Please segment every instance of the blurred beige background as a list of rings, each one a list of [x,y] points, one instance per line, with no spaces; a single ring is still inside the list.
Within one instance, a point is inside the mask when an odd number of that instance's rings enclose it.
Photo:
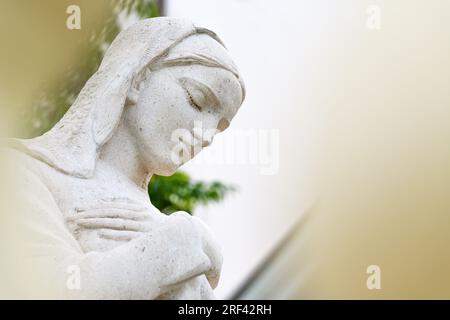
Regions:
[[[224,1],[189,0],[168,0],[165,14],[186,17],[217,32],[226,44],[247,84],[247,99],[228,131],[216,139],[214,145],[199,156],[199,163],[189,163],[185,169],[198,179],[220,180],[238,185],[239,191],[220,204],[199,209],[198,213],[213,229],[222,245],[225,259],[222,279],[217,292],[219,297],[227,298],[237,290],[302,217],[308,212],[308,220],[297,233],[297,239],[282,255],[282,267],[266,266],[273,269],[272,277],[261,277],[247,297],[286,298],[450,298],[450,128],[448,124],[450,117],[450,2],[417,0],[369,1],[365,0],[309,1],[228,0]],[[2,45],[0,52],[0,93],[2,130],[13,135],[15,122],[41,88],[56,78],[71,59],[76,59],[80,45],[86,41],[87,30],[94,27],[106,1],[50,1],[1,1],[0,30]],[[223,164],[211,161],[211,153],[225,150],[230,137],[240,130],[260,131],[275,130],[279,133],[279,145],[271,150],[272,160],[278,158],[278,170],[272,175],[261,175],[262,163],[250,164]],[[65,29],[66,6],[77,2],[82,8],[83,28],[81,32]],[[381,290],[369,290],[366,285],[368,265],[378,265],[381,270]],[[380,8],[380,28],[372,31],[367,25],[369,5]]]
[[[188,17],[216,31],[223,39],[240,69],[246,82],[248,95],[230,130],[268,128],[279,129],[279,170],[276,175],[263,176],[255,166],[187,165],[193,176],[218,178],[238,184],[240,191],[233,198],[212,208],[201,209],[223,244],[225,257],[223,277],[219,292],[231,293],[274,248],[313,203],[314,208],[288,251],[275,259],[285,266],[255,281],[258,289],[247,296],[252,298],[450,298],[450,168],[449,164],[450,120],[450,3],[446,1],[282,1],[249,0],[243,1],[169,0],[168,15]],[[381,270],[381,290],[367,290],[368,265],[378,265]],[[380,11],[379,29],[369,29],[373,24],[373,6]],[[229,140],[224,133],[211,149],[219,148]]]

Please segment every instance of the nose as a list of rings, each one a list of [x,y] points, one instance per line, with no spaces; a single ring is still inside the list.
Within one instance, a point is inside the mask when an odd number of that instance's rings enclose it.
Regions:
[[[209,139],[211,140],[206,140],[202,141],[202,148],[208,147],[212,142],[213,140],[213,138]]]
[[[217,129],[221,132],[228,128],[230,124],[230,123],[227,119],[223,118],[219,121],[219,122],[217,126]]]
[[[215,130],[205,130],[207,131],[203,132],[203,135],[201,139],[202,143],[202,147],[206,147],[210,145],[213,141],[215,134],[217,134],[217,131]]]

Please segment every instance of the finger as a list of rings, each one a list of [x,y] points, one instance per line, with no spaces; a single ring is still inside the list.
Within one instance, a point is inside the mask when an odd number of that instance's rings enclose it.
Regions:
[[[143,235],[144,234],[140,232],[128,231],[123,231],[108,229],[100,229],[98,233],[99,237],[105,239],[120,241],[129,241],[133,239],[137,238]]]
[[[106,208],[107,209],[120,209],[132,211],[147,211],[151,209],[147,206],[138,204],[134,204],[121,202],[116,202],[110,201],[112,202],[103,202],[101,206],[97,207],[77,207],[75,210],[78,212],[88,211]]]
[[[76,220],[76,224],[81,227],[92,229],[104,229],[102,228],[119,230],[136,231],[143,232],[147,229],[143,223],[135,221],[115,218],[114,219],[110,218],[90,218],[86,219],[80,219]]]
[[[108,209],[101,208],[103,209],[97,209],[81,212],[67,218],[68,221],[75,221],[79,219],[103,218],[117,218],[127,220],[133,220],[137,221],[142,220],[146,220],[151,218],[151,213],[148,212],[124,211],[124,209],[118,209],[116,208],[112,209]]]
[[[216,288],[219,282],[220,276],[220,272],[216,270],[212,270],[206,273],[205,274],[205,275],[211,287],[214,289]]]

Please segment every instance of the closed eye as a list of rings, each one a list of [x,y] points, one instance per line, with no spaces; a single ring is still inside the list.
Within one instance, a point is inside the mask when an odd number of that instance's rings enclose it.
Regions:
[[[192,107],[193,107],[199,111],[203,111],[202,110],[201,106],[196,103],[193,97],[193,96],[189,90],[185,89],[185,91],[188,97],[188,100]]]
[[[206,85],[196,80],[189,78],[184,77],[184,78],[179,79],[179,82],[185,91],[189,102],[193,107],[199,111],[201,111],[206,108],[217,108],[220,104],[219,100],[212,90]]]

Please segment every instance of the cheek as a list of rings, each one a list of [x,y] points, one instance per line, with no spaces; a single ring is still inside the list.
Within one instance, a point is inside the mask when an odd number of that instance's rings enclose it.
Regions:
[[[178,115],[183,116],[192,111],[188,103],[184,90],[177,82],[176,78],[168,71],[164,72],[160,71],[155,73],[148,81],[143,89],[140,93],[139,101],[139,105],[144,108],[146,114],[162,122],[166,123],[172,119],[176,119]]]
[[[187,100],[185,92],[176,82],[173,77],[166,75],[159,75],[155,74],[148,82],[141,91],[138,100],[135,118],[138,125],[139,135],[152,147],[156,147],[160,152],[164,152],[173,147],[172,134],[178,129],[192,129],[195,121],[200,119],[200,114],[190,106]]]

